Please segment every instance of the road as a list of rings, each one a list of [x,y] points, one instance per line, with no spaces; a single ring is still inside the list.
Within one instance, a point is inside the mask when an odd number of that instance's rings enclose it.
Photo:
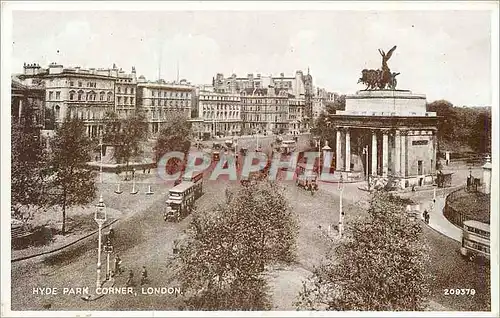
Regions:
[[[78,295],[61,295],[62,287],[90,287],[91,292],[96,283],[97,238],[93,238],[55,255],[12,264],[12,310],[40,310],[49,303],[52,310],[176,310],[182,307],[181,298],[174,295],[109,295],[92,302],[83,301]],[[169,185],[163,185],[152,177],[143,176],[144,181],[154,185],[155,195],[147,196],[143,194],[134,196],[127,193],[131,190],[125,188],[121,198],[112,193],[113,185],[106,185],[105,202],[113,202],[117,209],[124,211],[125,218],[115,225],[116,237],[115,250],[119,252],[126,270],[133,269],[137,281],[142,266],[146,265],[151,282],[148,286],[163,287],[177,287],[174,265],[171,260],[173,241],[179,237],[190,222],[190,216],[179,223],[167,223],[163,221],[162,214],[165,198]],[[321,183],[319,191],[312,196],[309,192],[295,186],[293,182],[284,183],[286,197],[298,220],[299,230],[297,241],[297,262],[292,266],[274,269],[268,274],[275,310],[294,310],[292,304],[301,286],[301,281],[309,275],[314,266],[321,262],[332,246],[332,241],[328,236],[328,225],[337,225],[339,214],[339,199],[337,185]],[[484,285],[489,274],[484,274],[484,269],[462,261],[456,251],[458,245],[426,228],[425,232],[432,250],[432,271],[437,278],[432,298],[453,310],[485,310],[489,287]],[[344,207],[346,223],[367,213],[362,207],[369,194],[357,190],[357,184],[346,185]],[[228,185],[226,181],[212,181],[205,184],[205,194],[197,201],[198,211],[209,209],[224,200],[225,190]],[[479,291],[475,299],[458,302],[458,298],[451,299],[442,295],[442,288],[473,288]],[[60,295],[37,295],[32,292],[35,287],[59,287]],[[116,279],[116,286],[125,286],[126,273]],[[431,192],[417,194],[433,196]],[[448,271],[453,263],[453,274]],[[142,188],[147,188],[145,183]]]

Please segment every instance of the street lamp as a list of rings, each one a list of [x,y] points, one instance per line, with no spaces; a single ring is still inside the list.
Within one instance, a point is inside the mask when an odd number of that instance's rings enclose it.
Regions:
[[[365,156],[365,170],[367,185],[368,189],[370,189],[369,178],[369,169],[368,165],[369,149],[367,144],[363,149],[363,153]]]
[[[344,188],[343,177],[341,174],[340,179],[338,185],[340,194],[339,209],[339,220],[338,225],[339,235],[340,239],[342,237],[343,225],[343,217],[344,217],[342,201],[343,201],[343,192]]]
[[[99,139],[100,153],[100,181],[102,187],[103,179],[103,138],[101,135]]]
[[[98,233],[98,251],[97,272],[97,276],[96,287],[100,287],[100,281],[101,261],[101,256],[102,234],[102,226],[106,221],[107,217],[106,210],[106,206],[104,203],[102,195],[101,195],[95,211],[94,219],[98,225],[99,228]]]

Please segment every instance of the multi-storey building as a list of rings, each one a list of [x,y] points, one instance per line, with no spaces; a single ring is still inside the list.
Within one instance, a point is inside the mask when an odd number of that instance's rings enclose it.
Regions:
[[[243,90],[248,89],[265,89],[271,86],[275,88],[284,89],[290,94],[295,96],[306,95],[305,85],[306,86],[309,74],[304,76],[303,71],[296,71],[296,72],[294,77],[285,77],[284,73],[281,73],[280,76],[263,76],[260,74],[255,75],[253,74],[248,74],[247,77],[239,77],[235,74],[225,79],[223,73],[218,73],[213,80],[213,85],[216,90],[222,90],[234,93],[239,93]]]
[[[50,123],[45,123],[45,107],[44,103],[45,97],[45,89],[41,84],[29,85],[23,85],[17,78],[13,77],[11,85],[11,115],[12,123],[17,122],[15,123],[23,124],[27,122],[33,124],[36,128],[43,129],[47,126],[51,127]]]
[[[203,87],[198,94],[198,114],[203,120],[203,135],[212,137],[217,135],[221,136],[238,135],[241,131],[241,96],[238,94],[219,92],[215,92],[212,88]]]
[[[313,119],[316,120],[319,116],[321,113],[326,111],[326,105],[334,103],[335,99],[335,94],[331,92],[327,92],[325,89],[321,88],[317,88],[314,96],[313,105]]]
[[[295,98],[294,96],[290,96],[289,101],[288,114],[288,118],[289,126],[288,128],[290,133],[295,134],[299,134],[297,133],[304,132],[308,128],[308,124],[305,119],[305,104],[306,100],[303,98]]]
[[[177,83],[168,83],[162,80],[154,82],[149,82],[142,76],[138,79],[137,90],[137,109],[144,113],[149,124],[149,132],[155,134],[159,132],[170,117],[175,113],[184,115],[189,119],[191,116],[191,110],[195,97],[195,87],[184,81]]]
[[[269,87],[269,88],[254,89],[248,88],[241,92],[242,112],[241,110],[242,117],[243,131],[246,133],[282,133],[288,131],[288,105],[289,95],[286,89]]]
[[[127,118],[134,114],[135,114],[136,108],[137,80],[135,67],[132,67],[132,72],[128,74],[121,70],[118,73],[115,84],[115,111],[119,119]]]
[[[25,64],[23,73],[17,77],[26,84],[40,83],[45,89],[45,108],[53,112],[56,125],[60,124],[67,117],[73,118],[78,117],[84,121],[89,137],[96,137],[100,135],[103,129],[102,121],[106,113],[118,110],[119,114],[124,110],[126,115],[135,108],[135,97],[129,105],[115,104],[115,92],[118,87],[132,87],[135,75],[134,71],[129,76],[114,65],[112,69],[83,69],[79,67],[65,68],[61,64],[51,63],[47,69],[42,68],[37,64]]]

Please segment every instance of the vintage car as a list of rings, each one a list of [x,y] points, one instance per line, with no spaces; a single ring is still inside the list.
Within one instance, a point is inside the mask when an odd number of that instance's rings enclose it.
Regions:
[[[297,186],[302,187],[307,190],[316,190],[318,189],[317,178],[317,174],[313,172],[306,172],[304,173],[299,175],[297,178],[296,182]]]
[[[212,161],[214,162],[218,162],[220,159],[220,152],[218,151],[213,151],[212,154]]]

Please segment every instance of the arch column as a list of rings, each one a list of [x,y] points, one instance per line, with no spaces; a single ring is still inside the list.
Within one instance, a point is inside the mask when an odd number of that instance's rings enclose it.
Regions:
[[[376,176],[378,174],[377,163],[377,151],[378,153],[377,146],[377,130],[371,130],[372,138],[372,144],[371,163],[371,170],[372,168],[371,174],[372,176]]]
[[[406,153],[406,143],[408,131],[407,130],[401,130],[400,143],[401,150],[400,155],[400,163],[401,175],[402,177],[406,177],[406,168],[407,164]]]
[[[336,164],[336,170],[341,171],[342,169],[343,164],[342,163],[342,154],[341,135],[341,131],[339,127],[336,131],[336,161],[335,166]]]
[[[400,130],[396,130],[395,133],[395,154],[394,158],[395,174],[396,176],[400,176],[401,168],[401,139]]]
[[[350,132],[349,128],[345,128],[345,171],[349,172],[350,171],[351,159],[350,139]]]
[[[388,175],[388,150],[389,152],[388,143],[388,137],[389,131],[387,130],[382,130],[383,136],[383,142],[382,147],[383,145],[382,154],[382,174],[384,177]]]

